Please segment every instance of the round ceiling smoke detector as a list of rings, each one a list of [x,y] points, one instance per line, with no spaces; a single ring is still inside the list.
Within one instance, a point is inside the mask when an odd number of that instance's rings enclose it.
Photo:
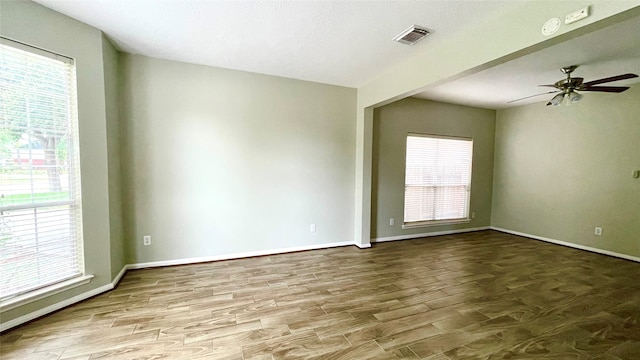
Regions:
[[[551,19],[550,19],[546,22],[545,23],[542,28],[542,34],[546,36],[549,36],[557,32],[560,27],[562,21],[558,18],[553,18]]]

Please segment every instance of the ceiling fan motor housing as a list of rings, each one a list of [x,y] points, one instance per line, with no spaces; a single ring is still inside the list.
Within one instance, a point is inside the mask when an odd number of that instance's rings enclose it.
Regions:
[[[559,81],[554,84],[555,87],[561,90],[569,90],[571,91],[576,89],[582,84],[584,79],[579,77],[574,78],[568,77],[569,78],[565,79]]]

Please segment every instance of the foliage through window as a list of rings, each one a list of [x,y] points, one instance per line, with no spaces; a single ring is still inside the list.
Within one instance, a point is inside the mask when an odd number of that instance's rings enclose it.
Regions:
[[[472,155],[473,143],[471,139],[443,137],[411,134],[407,136],[404,211],[404,224],[414,224],[467,219],[469,214]]]
[[[83,270],[81,214],[75,68],[71,59],[0,38],[0,273],[0,301],[82,275]]]

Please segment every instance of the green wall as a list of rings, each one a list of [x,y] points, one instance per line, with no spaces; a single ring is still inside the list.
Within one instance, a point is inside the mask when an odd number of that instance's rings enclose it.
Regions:
[[[436,102],[413,98],[407,98],[374,110],[373,133],[372,197],[371,238],[383,238],[490,226],[492,190],[493,157],[495,122],[495,111]],[[433,226],[408,229],[402,229],[404,206],[404,178],[406,137],[408,133],[419,133],[436,135],[466,137],[473,138],[474,153],[473,158],[470,213],[475,211],[476,217],[468,223]],[[395,218],[395,225],[389,225],[389,218]]]
[[[483,70],[607,26],[640,14],[640,1],[595,1],[577,0],[573,1],[528,1],[491,21],[482,22],[474,28],[459,32],[446,41],[434,43],[415,55],[394,65],[367,83],[358,88],[356,120],[356,148],[354,214],[355,220],[354,242],[361,247],[369,247],[372,212],[372,165],[373,109],[418,93],[425,88]],[[562,18],[567,14],[586,6],[590,6],[590,16],[584,20],[563,26],[552,36],[544,36],[539,29],[547,20],[555,17]]]
[[[120,154],[120,128],[119,73],[119,53],[104,35],[102,36],[104,71],[107,138],[108,172],[110,240],[111,274],[112,279],[116,277],[126,264],[125,260],[122,211],[122,200]]]
[[[548,107],[541,103],[501,110],[497,114],[492,220],[493,226],[529,234],[639,257],[640,253],[640,179],[632,178],[632,172],[640,169],[640,84],[621,94],[585,93],[583,101],[573,106]],[[603,227],[602,237],[594,235],[595,226]]]
[[[123,97],[123,172],[128,263],[134,263],[216,257],[271,250],[352,242],[353,222],[355,127],[355,89],[334,86],[132,55],[122,55],[121,60],[121,89]],[[143,235],[151,235],[152,246],[142,246]],[[317,232],[310,232],[310,224],[316,224]]]
[[[620,97],[594,99],[575,110],[545,108],[538,104],[497,112],[494,177],[491,185],[490,111],[408,99],[378,110],[375,131],[381,135],[376,146],[374,217],[370,213],[374,121],[372,108],[417,92],[423,87],[480,70],[606,25],[639,12],[638,1],[600,1],[592,5],[592,17],[564,28],[550,39],[540,36],[541,23],[590,3],[581,0],[576,2],[528,2],[523,7],[527,16],[505,16],[425,52],[390,69],[357,90],[116,53],[101,31],[29,1],[0,1],[0,34],[77,59],[86,273],[96,275],[90,283],[0,314],[2,325],[28,313],[37,314],[52,305],[107,289],[125,263],[164,261],[350,242],[368,246],[370,230],[375,237],[401,236],[402,207],[395,189],[399,176],[389,176],[385,169],[403,169],[392,138],[405,131],[436,132],[482,139],[484,149],[474,154],[474,175],[472,209],[478,216],[468,227],[486,226],[493,199],[491,225],[632,255],[640,256],[639,181],[631,178],[631,171],[640,168],[638,140],[638,87]],[[406,124],[383,121],[389,115],[407,117]],[[153,245],[143,248],[140,237],[151,234]],[[594,225],[604,227],[603,237],[592,236]],[[397,229],[388,227],[388,217],[395,217]],[[317,233],[309,233],[310,223],[317,224]]]
[[[110,285],[112,280],[111,235],[110,212],[109,189],[109,174],[107,128],[107,111],[105,101],[105,77],[103,57],[103,40],[102,33],[96,29],[39,5],[29,1],[0,1],[0,35],[74,58],[76,62],[79,128],[80,138],[79,142],[82,186],[83,231],[86,274],[94,275],[92,282],[1,313],[0,323],[5,323],[26,314],[41,310],[46,307],[101,288]]]

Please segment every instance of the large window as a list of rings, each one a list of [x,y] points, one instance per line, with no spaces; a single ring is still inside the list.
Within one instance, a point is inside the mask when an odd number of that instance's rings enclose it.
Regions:
[[[83,275],[82,236],[75,69],[72,59],[0,38],[0,274],[0,304],[19,297],[28,296],[47,287]]]
[[[467,220],[469,215],[471,175],[473,146],[472,139],[409,134],[407,138],[406,153],[404,220],[405,226],[413,226]]]

